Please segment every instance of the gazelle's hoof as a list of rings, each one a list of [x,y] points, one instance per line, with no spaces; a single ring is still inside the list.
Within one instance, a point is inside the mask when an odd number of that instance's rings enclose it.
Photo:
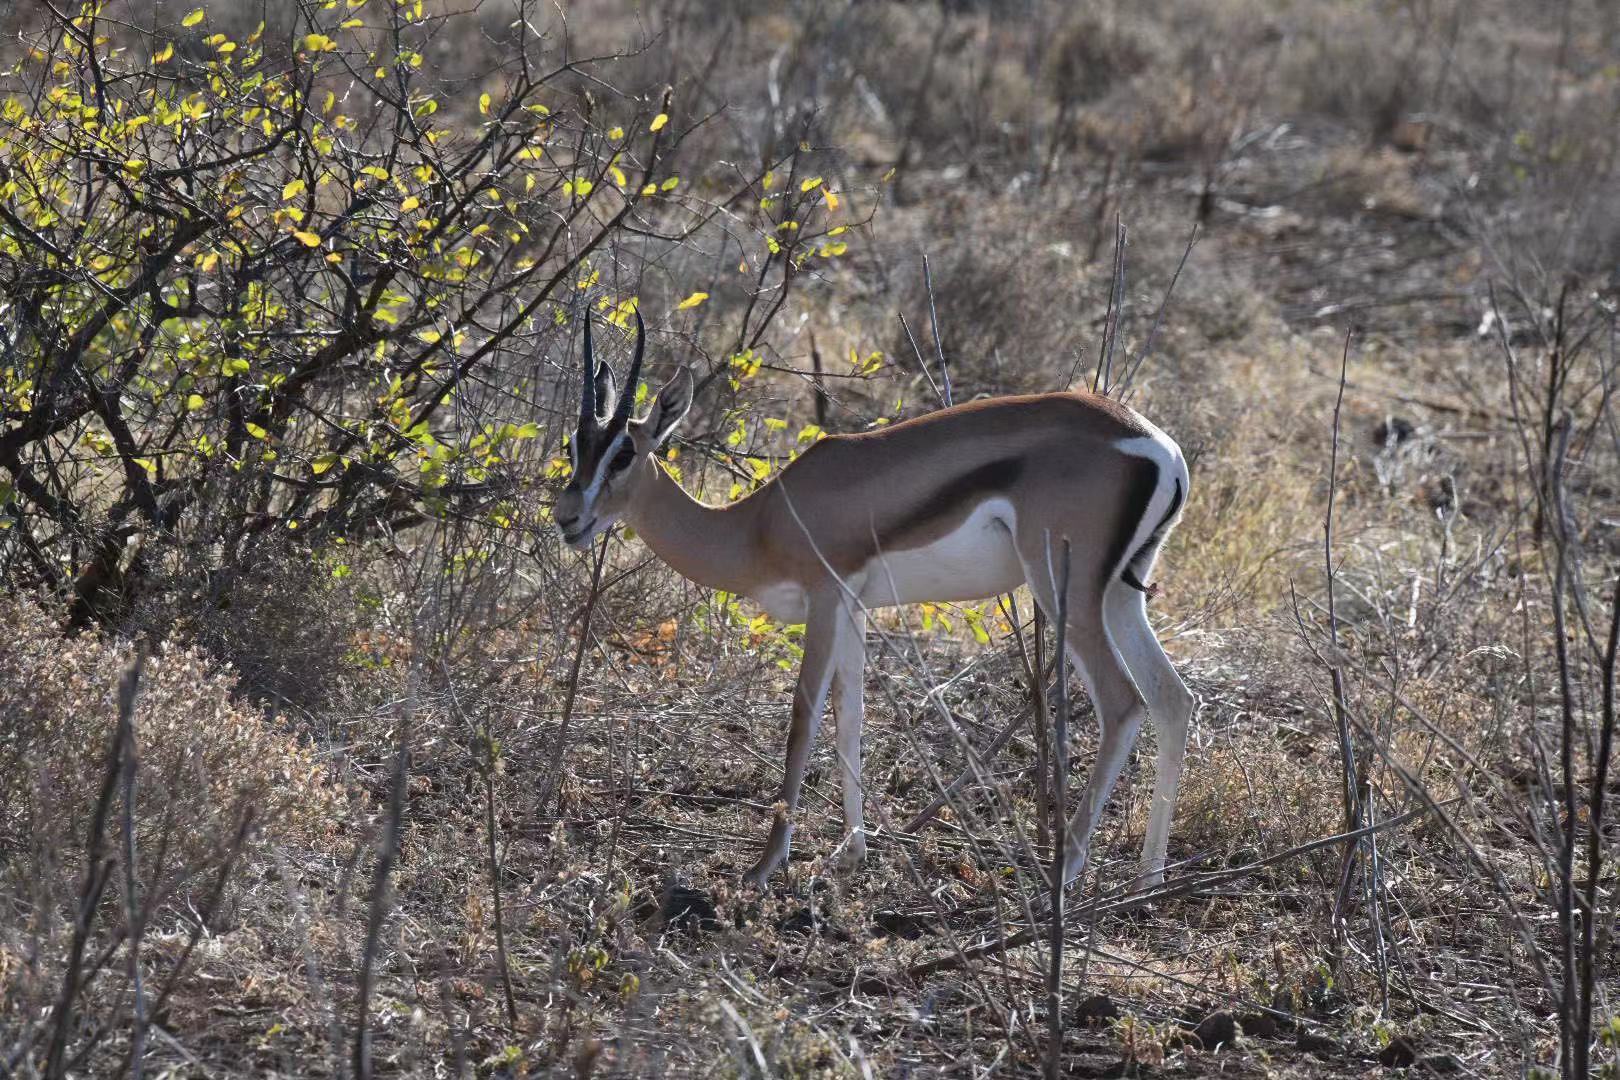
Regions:
[[[787,861],[790,849],[792,831],[785,809],[779,806],[775,815],[771,831],[766,841],[764,850],[758,861],[742,877],[744,885],[764,892],[769,879],[778,867]]]
[[[1155,888],[1162,884],[1164,880],[1163,871],[1144,871],[1135,878],[1131,887],[1131,892],[1141,892]]]
[[[763,858],[742,875],[741,881],[744,887],[760,892],[766,891],[769,879],[775,869],[775,861]]]
[[[847,838],[836,856],[836,865],[839,871],[847,873],[857,870],[865,860],[866,854],[866,839],[864,833],[854,833]]]

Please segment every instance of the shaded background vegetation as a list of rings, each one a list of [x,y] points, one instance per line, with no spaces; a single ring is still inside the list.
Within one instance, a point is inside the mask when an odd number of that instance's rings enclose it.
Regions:
[[[1026,3],[283,5],[182,2],[9,9],[0,139],[0,744],[0,1065],[23,1076],[176,1068],[183,1073],[927,1074],[1038,1070],[1046,1036],[1040,945],[972,951],[1026,921],[1044,856],[1033,739],[1022,729],[924,828],[902,830],[1029,702],[1027,600],[884,614],[867,687],[872,859],[850,878],[822,871],[838,837],[835,760],[820,747],[792,868],[764,898],[739,891],[773,799],[797,630],[677,580],[623,535],[587,561],[565,552],[547,523],[576,403],[579,317],[649,324],[651,384],[692,363],[704,388],[668,464],[711,501],[743,493],[816,438],[934,409],[941,353],[957,398],[1090,384],[1112,309],[1125,355],[1139,355],[1185,252],[1151,355],[1121,393],[1184,445],[1194,494],[1164,561],[1155,623],[1202,699],[1172,841],[1171,893],[1146,904],[1123,893],[1147,814],[1137,757],[1095,842],[1097,907],[1069,930],[1065,1062],[1076,1073],[1359,1073],[1381,1066],[1495,1075],[1614,1068],[1613,668],[1620,434],[1614,413],[1620,16],[1601,3]],[[118,683],[138,649],[147,657],[133,708],[119,709]],[[1084,769],[1093,735],[1080,721],[1073,760]]]

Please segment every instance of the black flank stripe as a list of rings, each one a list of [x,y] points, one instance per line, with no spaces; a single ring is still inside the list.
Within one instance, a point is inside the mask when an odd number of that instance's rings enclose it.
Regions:
[[[989,462],[957,477],[943,485],[907,513],[879,537],[880,543],[885,546],[936,519],[946,515],[966,504],[975,503],[992,494],[1006,491],[1016,482],[1022,471],[1022,462],[1017,458],[1007,458]]]

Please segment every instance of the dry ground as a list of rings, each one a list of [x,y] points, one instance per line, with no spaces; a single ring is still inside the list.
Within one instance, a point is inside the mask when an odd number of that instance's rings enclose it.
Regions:
[[[902,5],[642,13],[604,2],[568,6],[582,48],[666,29],[614,76],[631,89],[668,78],[694,114],[724,105],[714,151],[809,117],[830,178],[872,204],[849,259],[792,295],[740,413],[707,412],[681,451],[689,483],[720,497],[736,475],[725,436],[741,414],[768,450],[814,418],[808,358],[885,355],[877,378],[828,380],[830,431],[933,406],[895,315],[926,328],[925,252],[957,399],[1089,380],[1108,308],[1116,216],[1128,230],[1122,351],[1139,350],[1195,221],[1200,229],[1130,401],[1180,440],[1193,466],[1189,509],[1162,562],[1155,625],[1201,699],[1170,848],[1181,892],[1143,904],[1123,902],[1145,822],[1152,755],[1139,749],[1102,824],[1084,896],[1103,908],[1067,933],[1065,1067],[1070,1076],[1362,1076],[1387,1071],[1503,1076],[1556,1066],[1556,1009],[1535,966],[1558,953],[1538,825],[1551,795],[1544,751],[1558,720],[1548,576],[1516,412],[1539,423],[1511,393],[1488,290],[1495,286],[1530,387],[1540,387],[1559,292],[1603,326],[1567,399],[1583,432],[1571,481],[1594,600],[1604,601],[1620,557],[1620,492],[1603,364],[1612,362],[1617,21],[1607,9],[1571,2],[1545,20],[1507,4],[1086,5]],[[1027,727],[924,829],[902,829],[1032,697],[1018,647],[1030,610],[909,610],[877,619],[866,691],[870,858],[856,874],[836,874],[838,776],[827,737],[817,749],[791,867],[760,897],[738,886],[771,816],[795,634],[676,579],[632,539],[616,538],[587,629],[590,565],[537,532],[489,593],[436,586],[414,568],[439,538],[354,555],[350,577],[268,568],[256,606],[182,621],[152,665],[136,724],[143,762],[163,760],[162,732],[208,712],[246,733],[212,769],[212,837],[230,851],[237,806],[261,809],[213,907],[208,874],[179,887],[144,943],[148,983],[160,984],[200,922],[207,927],[148,1038],[146,1069],[184,1075],[347,1074],[397,741],[410,749],[370,1010],[379,1075],[1034,1075],[1045,1047],[1045,944],[979,949],[1026,926],[1042,866]],[[62,764],[10,761],[11,777],[50,773],[48,794],[9,777],[0,968],[6,1070],[38,1067],[24,1047],[54,996],[126,644],[56,637],[52,602],[6,601],[0,699],[83,751]],[[1310,845],[1345,828],[1332,667],[1343,672],[1379,820],[1414,815],[1377,835],[1376,867],[1335,911],[1344,844]],[[127,1070],[129,989],[122,959],[110,960],[74,1032],[84,1074]],[[1337,646],[1328,646],[1323,538],[1342,347],[1352,327],[1334,487]],[[234,662],[239,685],[210,674],[188,704],[164,680]],[[1614,1013],[1614,940],[1601,935],[1600,1023]],[[181,766],[165,790],[146,789],[148,820],[199,780]],[[1095,725],[1080,702],[1072,763],[1088,767]],[[320,763],[276,776],[245,767],[282,752]],[[55,664],[78,673],[57,704],[36,697]],[[1613,859],[1600,882],[1607,928],[1615,912]],[[721,47],[738,61],[706,74],[695,59]],[[486,845],[495,837],[500,932]],[[168,821],[142,844],[189,831]],[[568,683],[585,633],[576,698]]]

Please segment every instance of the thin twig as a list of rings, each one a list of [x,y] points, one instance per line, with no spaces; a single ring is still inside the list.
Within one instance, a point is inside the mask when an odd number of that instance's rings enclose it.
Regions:
[[[1037,842],[1041,846],[1053,851],[1053,831],[1055,823],[1062,810],[1061,805],[1054,807],[1051,798],[1049,758],[1053,751],[1050,736],[1050,712],[1047,695],[1045,645],[1046,616],[1039,603],[1034,602],[1032,639],[1033,655],[1031,683],[1033,695],[1034,718],[1034,732],[1036,743],[1036,776]]]
[[[369,1004],[375,981],[375,968],[382,930],[391,904],[390,876],[397,854],[407,786],[411,730],[415,705],[415,687],[411,688],[401,720],[398,743],[392,774],[387,816],[373,879],[365,943],[359,973],[356,1029],[353,1048],[353,1067],[356,1080],[369,1080],[372,1074],[371,1035],[369,1023]]]
[[[133,1019],[129,1057],[131,1080],[140,1080],[143,1070],[143,1061],[148,1022],[146,997],[140,962],[140,948],[144,927],[144,920],[138,899],[135,826],[135,806],[138,766],[134,733],[134,711],[147,648],[143,640],[137,647],[132,663],[119,682],[117,737],[122,745],[123,851],[125,906],[127,933],[127,961],[133,994]]]
[[[1340,743],[1345,831],[1354,831],[1359,827],[1358,766],[1349,728],[1343,661],[1340,652],[1336,600],[1336,574],[1333,558],[1333,524],[1337,490],[1337,469],[1342,407],[1347,375],[1347,366],[1353,331],[1346,329],[1341,359],[1341,370],[1332,421],[1327,506],[1323,524],[1323,544],[1329,643],[1329,672],[1333,690],[1334,715]],[[1332,921],[1336,930],[1342,933],[1342,914],[1358,847],[1345,848],[1334,905]]]
[[[1148,335],[1142,347],[1130,361],[1121,379],[1111,390],[1112,395],[1123,401],[1129,396],[1131,386],[1136,374],[1151,355],[1164,315],[1180,277],[1193,248],[1199,239],[1199,223],[1194,221],[1186,247],[1161,300]]]
[[[498,967],[509,1024],[515,1028],[518,1020],[506,946],[501,885],[501,864],[498,851],[494,788],[494,776],[496,769],[496,758],[494,740],[486,725],[482,733],[485,755],[484,769],[485,791],[485,829],[486,853],[492,899],[492,907]]]
[[[201,910],[194,922],[186,943],[168,976],[151,1009],[152,1014],[161,1016],[166,1003],[178,984],[203,933],[217,911],[236,860],[245,846],[255,819],[255,809],[249,805],[244,811],[236,833],[217,872],[212,886]]]
[[[1100,350],[1092,386],[1092,392],[1105,396],[1111,392],[1113,356],[1117,341],[1125,300],[1125,252],[1127,231],[1116,212],[1116,228],[1113,271],[1108,306],[1105,318],[1103,346]]]
[[[582,612],[580,632],[565,688],[558,733],[554,744],[546,782],[536,804],[536,813],[543,818],[548,814],[552,800],[560,790],[563,764],[567,752],[569,732],[576,700],[583,657],[589,645],[592,617],[601,592],[601,577],[610,537],[604,535],[598,548],[587,599]]]
[[[44,1073],[48,1080],[60,1080],[66,1072],[66,1051],[73,1020],[75,999],[81,991],[80,978],[85,952],[96,910],[112,869],[112,861],[104,856],[108,819],[121,774],[125,744],[121,728],[115,732],[109,748],[104,777],[88,830],[85,874],[79,895],[79,902],[61,988],[52,1011],[52,1029]]]
[[[929,257],[926,253],[922,257],[924,277],[929,306],[930,321],[940,373],[942,395],[945,406],[949,407],[954,404],[951,381],[940,330],[931,273]]]
[[[1046,985],[1048,1021],[1047,1073],[1049,1080],[1059,1080],[1062,1063],[1062,969],[1064,946],[1063,905],[1067,855],[1066,790],[1068,747],[1068,712],[1066,638],[1071,561],[1071,543],[1064,537],[1056,602],[1055,651],[1056,669],[1056,710],[1053,717],[1052,796],[1054,810],[1053,833],[1053,857],[1050,882],[1051,923],[1050,928],[1049,965]]]
[[[1436,808],[1461,802],[1460,796],[1430,805],[1425,805],[1355,831],[1337,834],[1305,843],[1240,867],[1172,879],[1152,888],[1099,898],[1079,911],[1079,915],[1091,919],[1106,915],[1121,915],[1167,900],[1243,879],[1276,864],[1338,844],[1354,843],[1370,833],[1388,831],[1418,817],[1435,812]],[[1035,942],[1047,933],[1047,926],[1025,928],[1009,937],[999,933],[986,943],[915,965],[905,970],[907,979],[917,980],[947,970],[958,968],[969,962],[997,952]],[[1042,921],[1050,922],[1050,913]]]
[[[903,312],[898,318],[916,357],[920,371],[938,400],[943,404],[946,400],[945,396],[931,374],[926,360]]]
[[[959,791],[976,776],[981,775],[983,769],[979,763],[988,762],[997,755],[1030,715],[1032,709],[1025,707],[1006,723],[983,751],[972,752],[979,762],[970,762],[959,775],[941,790],[929,804],[902,827],[906,833],[914,833],[928,825]]]
[[[1554,547],[1555,573],[1551,598],[1555,652],[1559,679],[1561,795],[1564,819],[1558,857],[1558,907],[1562,969],[1562,988],[1560,996],[1560,1026],[1564,1075],[1585,1078],[1590,1039],[1578,1031],[1577,970],[1576,947],[1580,938],[1575,925],[1575,891],[1574,858],[1580,824],[1575,792],[1576,695],[1569,653],[1565,595],[1569,585],[1569,538],[1560,498],[1572,424],[1567,414],[1561,416],[1547,437],[1546,504],[1553,512],[1553,524],[1547,531]],[[1548,413],[1553,410],[1557,389],[1549,389]],[[1594,821],[1589,824],[1595,832],[1601,823]],[[1589,922],[1597,913],[1587,912],[1585,917]]]
[[[1602,862],[1602,838],[1605,808],[1605,792],[1610,766],[1616,726],[1616,674],[1617,650],[1620,646],[1620,577],[1617,577],[1611,605],[1611,621],[1606,649],[1602,661],[1602,708],[1595,770],[1592,778],[1587,836],[1587,877],[1581,947],[1581,972],[1580,1029],[1589,1045],[1592,1023],[1597,967],[1598,884]]]

